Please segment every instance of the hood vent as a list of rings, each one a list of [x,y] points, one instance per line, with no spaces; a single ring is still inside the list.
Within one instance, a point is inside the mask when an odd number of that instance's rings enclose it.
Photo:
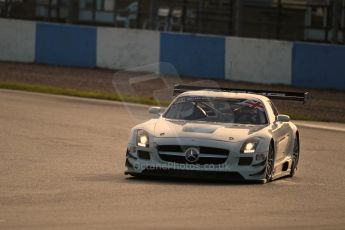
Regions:
[[[187,132],[204,133],[213,133],[219,128],[217,127],[198,126],[186,126],[185,127],[184,126],[182,130],[183,132]]]

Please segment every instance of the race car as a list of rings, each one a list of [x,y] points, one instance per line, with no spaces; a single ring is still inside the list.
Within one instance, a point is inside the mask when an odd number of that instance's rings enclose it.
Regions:
[[[292,100],[305,102],[308,93],[234,89],[180,85],[176,85],[174,89],[174,98],[170,105],[165,109],[158,107],[150,107],[149,112],[157,115],[156,117],[132,128],[126,153],[126,175],[137,176],[164,176],[249,181],[265,183],[281,177],[294,176],[297,170],[300,153],[300,136],[297,127],[290,121],[290,117],[279,113],[271,99]]]

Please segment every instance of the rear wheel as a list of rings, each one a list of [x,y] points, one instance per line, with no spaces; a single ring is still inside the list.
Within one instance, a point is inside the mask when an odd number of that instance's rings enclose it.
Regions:
[[[294,142],[293,154],[292,159],[291,170],[290,175],[292,178],[295,174],[296,173],[299,159],[300,152],[299,145],[299,141],[297,136]]]
[[[274,156],[275,154],[273,144],[271,144],[269,148],[268,157],[267,155],[266,171],[265,175],[267,182],[269,182],[273,180],[274,166]]]

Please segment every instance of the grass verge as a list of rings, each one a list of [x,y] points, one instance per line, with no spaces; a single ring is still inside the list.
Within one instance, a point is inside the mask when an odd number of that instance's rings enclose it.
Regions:
[[[0,89],[6,89],[17,90],[49,94],[70,96],[83,98],[104,99],[102,100],[118,101],[135,103],[149,105],[160,105],[167,106],[170,102],[166,101],[159,103],[152,98],[142,97],[135,97],[110,93],[82,90],[68,88],[64,88],[45,85],[37,84],[33,84],[14,82],[0,82]],[[316,119],[309,118],[303,115],[295,114],[289,114],[292,119],[301,120],[307,120],[311,121]]]
[[[283,113],[285,112],[282,113],[285,114],[289,115],[291,119],[296,120],[312,121],[319,121],[321,120],[313,119],[312,117],[301,114]]]
[[[108,100],[115,101],[119,101],[135,103],[143,104],[148,105],[158,105],[158,102],[152,98],[139,97],[135,97],[110,93],[94,91],[82,90],[68,88],[64,88],[45,85],[37,84],[33,84],[13,82],[0,82],[0,89],[6,89],[17,90],[33,92],[50,94],[59,95],[71,96],[75,97],[88,98]],[[169,102],[165,101],[159,104],[167,105]]]

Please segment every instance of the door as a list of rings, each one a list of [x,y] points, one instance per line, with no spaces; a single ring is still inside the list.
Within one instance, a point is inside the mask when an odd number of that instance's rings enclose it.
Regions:
[[[290,137],[289,132],[290,127],[288,123],[286,122],[279,122],[275,121],[272,126],[272,131],[274,139],[275,139],[276,155],[275,161],[278,162],[284,158],[285,158],[287,154],[289,141]]]
[[[280,162],[280,160],[284,159],[288,153],[288,149],[290,138],[291,128],[288,122],[279,122],[275,120],[272,124],[272,134],[275,141],[275,151],[276,149],[275,156],[275,162]],[[269,103],[270,105],[275,118],[277,117],[279,113],[277,109],[271,101]]]

